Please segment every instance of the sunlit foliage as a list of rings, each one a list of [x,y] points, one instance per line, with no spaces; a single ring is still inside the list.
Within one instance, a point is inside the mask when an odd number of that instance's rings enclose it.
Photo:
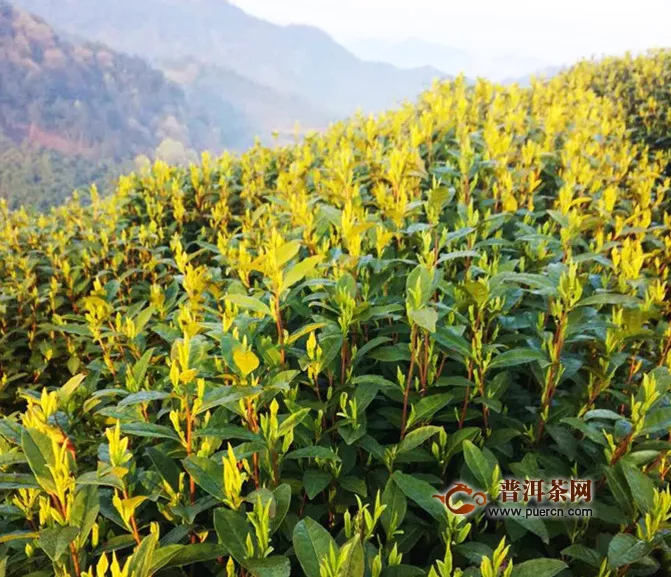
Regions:
[[[669,324],[668,270],[671,254],[667,133],[671,55],[661,54],[582,65],[548,82],[537,81],[528,89],[457,80],[429,90],[417,104],[376,118],[359,117],[275,152],[257,145],[240,157],[202,158],[202,164],[181,169],[159,162],[146,172],[122,178],[114,195],[103,200],[93,191],[90,207],[71,203],[43,217],[4,209],[0,214],[0,386],[5,416],[0,421],[0,569],[6,575],[148,576],[152,575],[365,576],[584,576],[659,575],[668,573],[671,328]],[[593,518],[489,520],[480,509],[468,518],[453,516],[434,496],[454,481],[469,482],[497,502],[501,479],[594,479]]]

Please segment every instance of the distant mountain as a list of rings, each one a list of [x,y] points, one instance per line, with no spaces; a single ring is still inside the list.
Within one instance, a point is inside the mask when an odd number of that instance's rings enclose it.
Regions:
[[[12,208],[22,203],[44,209],[59,203],[75,189],[95,183],[104,186],[117,173],[131,169],[135,157],[161,158],[174,164],[195,158],[196,151],[208,149],[218,153],[226,149],[241,150],[251,145],[257,135],[268,144],[273,142],[271,133],[278,130],[280,143],[288,141],[297,120],[303,130],[325,128],[335,115],[320,110],[304,98],[263,86],[232,71],[187,59],[154,67],[139,57],[119,53],[102,44],[82,40],[79,35],[56,33],[45,20],[0,0],[0,167],[0,198],[8,199]]]
[[[376,39],[364,39],[351,41],[348,46],[359,58],[389,63],[401,67],[411,67],[430,66],[450,75],[456,75],[463,73],[470,78],[481,76],[496,81],[512,77],[520,77],[546,66],[546,63],[534,58],[503,54],[488,56],[474,54],[467,51],[450,47],[442,44],[409,37],[398,42]]]
[[[321,129],[361,108],[367,112],[378,112],[415,97],[444,73],[427,66],[405,70],[386,63],[363,62],[319,29],[303,26],[278,26],[254,17],[223,0],[14,0],[22,9],[0,0],[0,195],[16,206],[19,202],[44,208],[60,202],[75,188],[94,182],[104,184],[119,171],[126,170],[137,157],[162,158],[175,164],[195,157],[197,150],[245,149],[259,136],[266,144],[293,140],[296,122],[301,130]]]
[[[429,42],[414,38],[410,38],[397,42],[379,39],[360,39],[349,42],[347,46],[352,52],[361,58],[371,61],[391,63],[398,67],[409,68],[431,65],[445,74],[457,75],[465,71],[471,65],[472,57],[468,52],[436,43]]]
[[[277,132],[277,143],[286,143],[291,139],[297,122],[302,133],[308,130],[326,129],[330,121],[336,120],[336,116],[318,108],[301,96],[282,92],[257,83],[235,72],[210,64],[204,64],[192,58],[187,58],[176,61],[162,62],[160,66],[167,78],[180,85],[186,93],[197,139],[201,142],[214,138],[211,148],[219,148],[223,145],[230,149],[241,150],[252,145],[256,137],[267,143],[272,143],[272,133]]]
[[[76,188],[96,183],[103,185],[118,171],[124,170],[137,154],[153,155],[155,150],[186,150],[200,143],[193,141],[185,94],[179,86],[167,80],[162,72],[153,69],[143,60],[117,53],[97,43],[73,44],[64,40],[42,19],[0,0],[0,198],[8,199],[10,207],[22,203],[44,208],[60,202]]]
[[[66,154],[120,160],[156,147],[166,137],[190,144],[185,95],[181,89],[141,59],[113,52],[104,46],[90,43],[74,45],[62,40],[46,22],[4,2],[0,2],[0,85],[3,89],[0,104],[0,132],[17,144],[25,141]]]
[[[395,105],[406,99],[413,99],[437,77],[445,77],[438,69],[426,66],[403,71],[390,64],[366,62],[356,57],[321,30],[306,26],[279,26],[252,16],[224,0],[19,0],[21,5],[42,16],[61,29],[74,34],[82,34],[120,50],[148,58],[153,62],[190,58],[233,71],[257,84],[288,94],[296,94],[311,102],[314,107],[342,116],[350,114],[360,107],[369,112],[379,111]]]

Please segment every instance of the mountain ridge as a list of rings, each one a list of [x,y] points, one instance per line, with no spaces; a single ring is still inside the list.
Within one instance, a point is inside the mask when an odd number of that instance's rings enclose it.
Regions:
[[[359,108],[372,112],[380,112],[407,99],[413,99],[430,86],[434,78],[445,78],[446,74],[429,67],[404,71],[390,64],[365,62],[322,30],[311,26],[293,24],[280,26],[255,17],[231,3],[212,0],[189,2],[182,0],[118,0],[113,3],[100,4],[95,0],[19,0],[19,4],[48,19],[51,23],[68,32],[81,33],[122,51],[139,55],[154,63],[188,57],[232,70],[260,84],[285,92],[296,93],[340,117],[349,116]]]
[[[507,55],[485,56],[437,42],[429,41],[413,37],[409,37],[395,41],[373,38],[356,39],[344,43],[352,52],[360,57],[389,63],[401,67],[415,67],[421,65],[430,65],[449,75],[457,75],[462,73],[469,78],[483,76],[495,81],[501,81],[506,78],[513,78],[526,76],[546,67],[547,63],[535,58]]]

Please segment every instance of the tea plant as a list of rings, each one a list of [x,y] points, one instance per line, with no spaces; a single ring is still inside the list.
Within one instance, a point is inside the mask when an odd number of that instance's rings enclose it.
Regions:
[[[0,420],[0,574],[9,576],[144,577],[155,575],[366,577],[521,577],[654,575],[669,572],[671,328],[667,296],[671,241],[667,176],[670,154],[654,133],[669,113],[651,86],[671,82],[671,54],[661,52],[642,57],[581,64],[558,78],[525,89],[459,80],[433,87],[417,104],[374,118],[357,117],[290,147],[270,150],[257,145],[239,158],[203,156],[201,165],[183,169],[157,163],[147,172],[122,178],[114,196],[102,200],[93,189],[89,208],[73,202],[44,217],[0,208],[0,392],[4,415]],[[516,479],[593,479],[592,518],[489,518],[482,507],[468,516],[452,514],[436,496],[457,480],[478,488],[502,507],[501,482]],[[664,108],[651,122],[645,110]]]

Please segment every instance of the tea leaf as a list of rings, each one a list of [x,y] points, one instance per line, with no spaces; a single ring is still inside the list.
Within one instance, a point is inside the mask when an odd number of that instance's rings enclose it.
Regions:
[[[310,518],[306,517],[298,522],[294,528],[292,541],[295,552],[299,562],[307,577],[320,577],[320,564],[321,560],[327,558],[332,547],[338,552],[338,548],[328,531],[316,522]]]
[[[38,542],[39,547],[44,551],[53,562],[57,562],[66,551],[71,543],[77,536],[79,532],[79,528],[67,526],[69,527],[58,527],[50,529],[44,529],[40,532]]]
[[[512,577],[553,577],[568,567],[566,563],[556,559],[534,559],[514,566],[512,574]]]
[[[647,542],[636,539],[633,535],[627,534],[618,534],[613,537],[608,546],[608,563],[611,568],[616,569],[623,566],[632,564],[642,559],[649,554],[653,547],[652,543]]]
[[[220,542],[237,562],[242,564],[246,557],[246,541],[250,528],[244,516],[238,512],[221,508],[217,508],[214,513],[214,526]]]
[[[283,556],[273,556],[268,558],[259,560],[260,559],[247,560],[244,565],[250,573],[256,577],[290,577],[291,573],[291,567],[289,559]]]
[[[198,485],[208,493],[220,501],[224,501],[226,497],[223,484],[224,472],[223,465],[217,463],[211,459],[202,457],[191,456],[182,461],[184,467]]]

